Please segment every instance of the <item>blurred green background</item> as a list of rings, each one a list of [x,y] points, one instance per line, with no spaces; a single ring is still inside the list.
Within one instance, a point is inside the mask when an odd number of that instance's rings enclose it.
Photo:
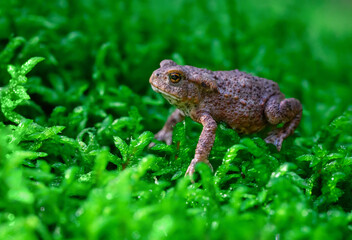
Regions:
[[[280,1],[230,0],[207,1],[117,0],[54,0],[45,2],[40,0],[2,0],[0,4],[0,184],[0,239],[160,239],[178,237],[182,239],[198,238],[279,239],[351,239],[351,200],[352,99],[351,95],[352,79],[352,2],[345,0]],[[216,169],[215,177],[204,168],[199,167],[200,180],[194,185],[182,177],[193,154],[200,127],[188,119],[177,127],[173,145],[169,147],[159,142],[153,150],[146,147],[173,109],[164,99],[151,90],[148,80],[162,59],[172,59],[179,63],[216,70],[237,69],[276,81],[286,96],[298,98],[303,104],[303,119],[293,138],[289,139],[280,154],[269,148],[257,136],[241,137],[223,126],[219,128],[214,148],[210,157]]]

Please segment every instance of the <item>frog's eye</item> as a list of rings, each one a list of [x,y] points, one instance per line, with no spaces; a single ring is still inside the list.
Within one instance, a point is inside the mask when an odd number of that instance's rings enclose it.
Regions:
[[[182,75],[180,73],[176,72],[172,72],[170,73],[169,74],[169,80],[173,83],[177,83],[182,79]]]

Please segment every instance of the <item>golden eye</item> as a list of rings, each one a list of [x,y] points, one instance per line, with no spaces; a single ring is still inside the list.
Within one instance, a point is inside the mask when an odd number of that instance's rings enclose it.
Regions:
[[[169,78],[172,83],[177,83],[182,79],[182,75],[180,73],[176,72],[173,72],[169,74]]]

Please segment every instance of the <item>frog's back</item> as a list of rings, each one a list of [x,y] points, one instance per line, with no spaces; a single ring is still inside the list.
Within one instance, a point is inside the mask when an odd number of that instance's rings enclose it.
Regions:
[[[270,80],[253,76],[249,74],[236,70],[231,71],[218,71],[214,72],[216,77],[219,90],[220,100],[214,112],[214,116],[216,120],[224,122],[241,133],[251,133],[259,131],[264,128],[267,124],[264,114],[264,109],[266,101],[273,95],[280,94],[278,84]]]

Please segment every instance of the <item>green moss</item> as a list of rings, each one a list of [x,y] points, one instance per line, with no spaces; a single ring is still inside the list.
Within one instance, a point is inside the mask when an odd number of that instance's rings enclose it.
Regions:
[[[324,1],[312,1],[305,3],[294,1],[259,3],[255,1],[173,1],[167,3],[159,0],[137,1],[88,0],[82,1],[57,0],[48,2],[11,0],[0,2],[0,239],[351,239],[352,229],[352,129],[352,109],[350,91],[352,85],[350,44],[352,39],[352,31],[345,27],[350,23],[349,12],[350,6]],[[209,158],[214,167],[214,173],[204,164],[197,165],[194,185],[184,174],[193,156],[201,126],[188,118],[175,126],[172,146],[153,140],[153,135],[162,125],[173,109],[149,87],[148,78],[161,60],[169,57],[181,64],[187,64],[214,69],[239,69],[277,81],[286,96],[299,98],[303,105],[303,119],[296,133],[285,141],[281,152],[264,142],[262,134],[241,136],[221,123],[218,128],[215,143]],[[150,142],[155,142],[155,147],[148,148]]]

